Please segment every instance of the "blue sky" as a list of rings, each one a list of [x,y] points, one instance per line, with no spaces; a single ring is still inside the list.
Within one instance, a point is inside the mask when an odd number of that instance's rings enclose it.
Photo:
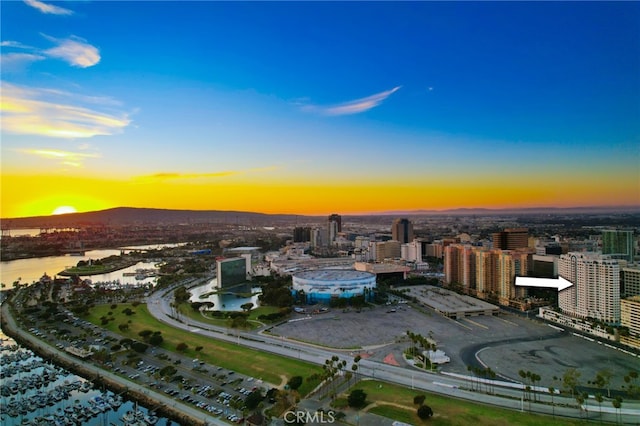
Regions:
[[[167,182],[213,189],[238,187],[248,195],[257,190],[300,185],[276,191],[281,198],[294,197],[303,185],[324,186],[323,200],[331,212],[331,191],[348,182],[364,193],[388,181],[424,194],[422,201],[390,197],[383,209],[481,207],[476,199],[465,201],[464,192],[446,197],[434,186],[452,176],[461,182],[449,190],[457,192],[465,179],[487,191],[487,206],[640,204],[640,4],[636,2],[228,2],[29,2],[2,2],[2,69],[3,103],[2,136],[3,217],[29,214],[41,193],[24,194],[17,178],[45,175],[60,179],[100,179],[106,191],[118,191],[105,180],[124,185],[129,198],[112,197],[94,205],[75,196],[78,211],[135,202],[140,183],[154,182],[153,191],[163,192]],[[213,202],[206,204],[196,195],[170,207],[195,208],[253,208],[240,204]],[[346,211],[363,212],[376,203],[371,198],[361,206],[345,206]],[[498,197],[495,189],[513,181],[523,188],[502,189]],[[566,191],[583,194],[579,198],[554,187],[570,182]],[[169,206],[158,200],[145,200],[151,208]],[[545,197],[539,187],[555,188]]]

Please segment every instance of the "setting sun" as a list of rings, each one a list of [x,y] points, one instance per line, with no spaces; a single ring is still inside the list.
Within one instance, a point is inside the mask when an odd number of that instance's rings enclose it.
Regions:
[[[76,213],[77,211],[74,207],[70,206],[60,206],[55,209],[52,213],[54,215],[59,215],[63,214]]]

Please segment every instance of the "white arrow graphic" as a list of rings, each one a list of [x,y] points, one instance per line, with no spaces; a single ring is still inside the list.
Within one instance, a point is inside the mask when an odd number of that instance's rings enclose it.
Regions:
[[[555,279],[545,278],[523,277],[516,276],[515,285],[518,286],[542,287],[551,288],[556,288],[560,291],[566,289],[574,284],[567,280],[562,277]]]

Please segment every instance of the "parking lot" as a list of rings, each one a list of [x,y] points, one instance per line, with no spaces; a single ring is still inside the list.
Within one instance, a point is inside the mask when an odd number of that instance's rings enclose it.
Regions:
[[[446,318],[425,307],[413,308],[403,303],[364,309],[360,312],[353,310],[332,309],[325,313],[310,316],[310,318],[290,322],[271,329],[272,333],[302,342],[338,348],[354,355],[359,354],[381,362],[397,361],[402,366],[408,365],[403,358],[403,351],[411,344],[405,336],[407,331],[425,336],[432,336],[438,347],[451,358],[451,362],[442,366],[441,371],[468,374],[467,365],[483,363],[506,378],[520,381],[518,370],[523,369],[532,371],[542,376],[541,385],[559,387],[559,382],[553,383],[553,376],[561,377],[569,367],[580,370],[583,384],[594,379],[598,371],[607,368],[613,373],[612,386],[619,388],[623,383],[623,377],[632,369],[638,369],[638,359],[611,348],[573,336],[570,332],[561,332],[537,320],[503,312],[497,316],[476,316],[455,320]],[[306,314],[296,314],[296,319],[306,318]]]
[[[240,423],[244,420],[243,415],[245,398],[255,391],[261,391],[263,396],[267,389],[262,381],[211,365],[205,365],[197,360],[192,360],[184,356],[158,348],[151,348],[147,353],[139,354],[137,362],[131,364],[126,351],[112,353],[112,361],[105,363],[103,367],[127,379],[163,392],[167,395],[234,423]],[[65,319],[53,325],[40,322],[35,315],[28,315],[28,320],[36,326],[29,328],[30,333],[55,345],[60,351],[70,346],[82,347],[87,345],[109,349],[120,341],[121,337],[76,317],[69,312]],[[176,373],[170,377],[161,377],[158,373],[167,366],[175,367]]]

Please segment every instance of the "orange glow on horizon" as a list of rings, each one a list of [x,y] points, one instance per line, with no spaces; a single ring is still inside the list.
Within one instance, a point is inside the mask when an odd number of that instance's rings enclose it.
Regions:
[[[12,218],[49,215],[60,206],[72,206],[79,212],[94,211],[117,207],[141,207],[192,210],[227,210],[257,212],[272,214],[324,215],[334,212],[345,214],[373,214],[383,212],[423,210],[442,210],[460,208],[487,208],[491,209],[545,207],[628,206],[638,205],[639,197],[628,197],[639,190],[632,180],[613,176],[590,181],[586,185],[581,177],[564,180],[560,186],[551,179],[546,181],[524,177],[507,180],[494,177],[474,178],[429,179],[415,184],[399,183],[357,183],[341,184],[336,182],[310,184],[303,182],[241,182],[231,179],[212,180],[208,183],[195,184],[178,180],[144,182],[134,179],[124,180],[61,176],[26,176],[4,175],[2,181],[1,218]]]

